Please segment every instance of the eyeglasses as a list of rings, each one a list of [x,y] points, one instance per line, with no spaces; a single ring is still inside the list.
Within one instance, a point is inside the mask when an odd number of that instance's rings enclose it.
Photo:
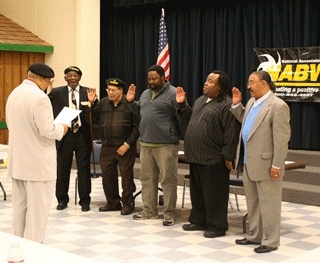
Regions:
[[[251,86],[263,80],[259,80],[257,81],[248,81],[247,83],[247,87]]]
[[[121,89],[109,89],[111,88],[108,89],[107,87],[106,91],[109,93],[114,93],[120,90]]]

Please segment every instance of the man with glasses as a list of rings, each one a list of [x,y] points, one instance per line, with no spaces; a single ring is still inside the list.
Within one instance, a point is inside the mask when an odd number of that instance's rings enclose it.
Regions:
[[[139,125],[139,116],[132,113],[127,104],[126,97],[123,93],[126,84],[119,78],[111,78],[106,80],[107,90],[108,96],[97,102],[95,89],[88,89],[88,95],[89,101],[94,105],[90,108],[92,112],[92,120],[99,124],[102,144],[100,156],[100,162],[102,173],[102,183],[107,202],[105,205],[99,208],[99,212],[116,211],[120,211],[121,215],[130,215],[133,211],[133,194],[136,190],[134,179],[134,165],[137,152],[137,141],[139,137],[138,127]],[[119,180],[118,167],[121,176],[122,194],[119,196],[119,187],[118,180]]]
[[[81,112],[74,122],[70,123],[68,131],[64,139],[60,141],[56,141],[57,155],[57,171],[56,194],[57,202],[58,200],[57,210],[62,210],[66,208],[69,201],[69,197],[68,193],[70,180],[70,175],[73,159],[74,152],[77,166],[78,190],[80,199],[79,203],[83,212],[89,211],[90,207],[91,197],[90,198],[91,188],[90,159],[92,147],[92,140],[90,130],[90,125],[85,120],[85,108],[88,107],[80,102],[88,102],[87,89],[89,88],[79,85],[82,76],[82,72],[77,66],[70,66],[64,70],[64,77],[67,84],[66,86],[57,87],[52,89],[48,95],[51,101],[53,109],[54,117],[58,115],[64,107],[69,107],[81,110]]]
[[[243,165],[243,180],[248,212],[249,226],[249,230],[246,237],[235,241],[239,245],[252,245],[256,244],[260,245],[253,250],[257,253],[267,253],[276,250],[280,244],[280,229],[281,213],[282,191],[282,182],[285,170],[285,160],[287,156],[288,144],[291,135],[290,120],[290,111],[288,105],[274,94],[275,86],[268,72],[264,71],[257,71],[250,74],[247,87],[251,94],[251,98],[244,107],[241,103],[242,98],[241,93],[238,88],[233,88],[233,104],[230,110],[234,115],[242,124],[237,152],[236,167],[239,170]]]

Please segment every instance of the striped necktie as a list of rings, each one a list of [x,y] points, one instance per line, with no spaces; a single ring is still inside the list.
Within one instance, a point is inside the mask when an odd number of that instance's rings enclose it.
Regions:
[[[71,123],[71,128],[74,133],[76,133],[78,131],[79,127],[78,116],[74,118]],[[78,109],[77,107],[77,103],[75,95],[75,89],[72,89],[72,95],[71,93],[72,99],[73,109]]]

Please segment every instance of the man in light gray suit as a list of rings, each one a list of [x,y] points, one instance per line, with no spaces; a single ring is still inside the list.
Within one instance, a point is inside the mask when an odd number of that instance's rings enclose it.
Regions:
[[[276,250],[280,244],[280,229],[281,213],[282,191],[282,181],[285,170],[285,160],[287,156],[288,144],[291,135],[290,120],[290,111],[288,105],[274,94],[275,86],[269,74],[265,71],[257,71],[250,74],[247,86],[251,94],[251,98],[244,107],[241,103],[242,98],[241,93],[237,88],[233,88],[233,104],[230,110],[234,115],[242,124],[237,152],[236,166],[239,170],[243,164],[243,180],[248,212],[249,226],[249,230],[245,238],[235,240],[236,244],[243,245],[261,244],[253,250],[257,253],[267,253]]]
[[[29,66],[26,79],[10,93],[6,105],[6,120],[9,131],[8,175],[12,177],[13,234],[39,243],[43,243],[49,213],[55,188],[57,163],[56,162],[55,140],[61,140],[68,130],[68,126],[64,124],[55,124],[54,122],[52,106],[48,97],[44,92],[52,83],[54,72],[50,67],[43,63],[37,62]]]

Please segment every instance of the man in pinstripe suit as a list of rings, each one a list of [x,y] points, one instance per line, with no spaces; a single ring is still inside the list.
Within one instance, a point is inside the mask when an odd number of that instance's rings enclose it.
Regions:
[[[186,103],[186,97],[182,88],[177,87],[177,101],[180,106],[178,111],[182,114],[186,114],[189,121],[184,140],[184,146],[185,156],[190,165],[190,192],[192,208],[189,218],[189,224],[185,224],[181,227],[186,231],[204,230],[204,237],[209,238],[213,238],[225,235],[228,228],[228,222],[227,218],[228,210],[229,188],[229,178],[230,172],[233,168],[233,162],[236,156],[236,148],[238,141],[240,128],[240,124],[230,111],[231,103],[231,92],[232,86],[228,76],[224,72],[216,70],[208,75],[203,88],[203,95],[198,98],[191,109]]]

